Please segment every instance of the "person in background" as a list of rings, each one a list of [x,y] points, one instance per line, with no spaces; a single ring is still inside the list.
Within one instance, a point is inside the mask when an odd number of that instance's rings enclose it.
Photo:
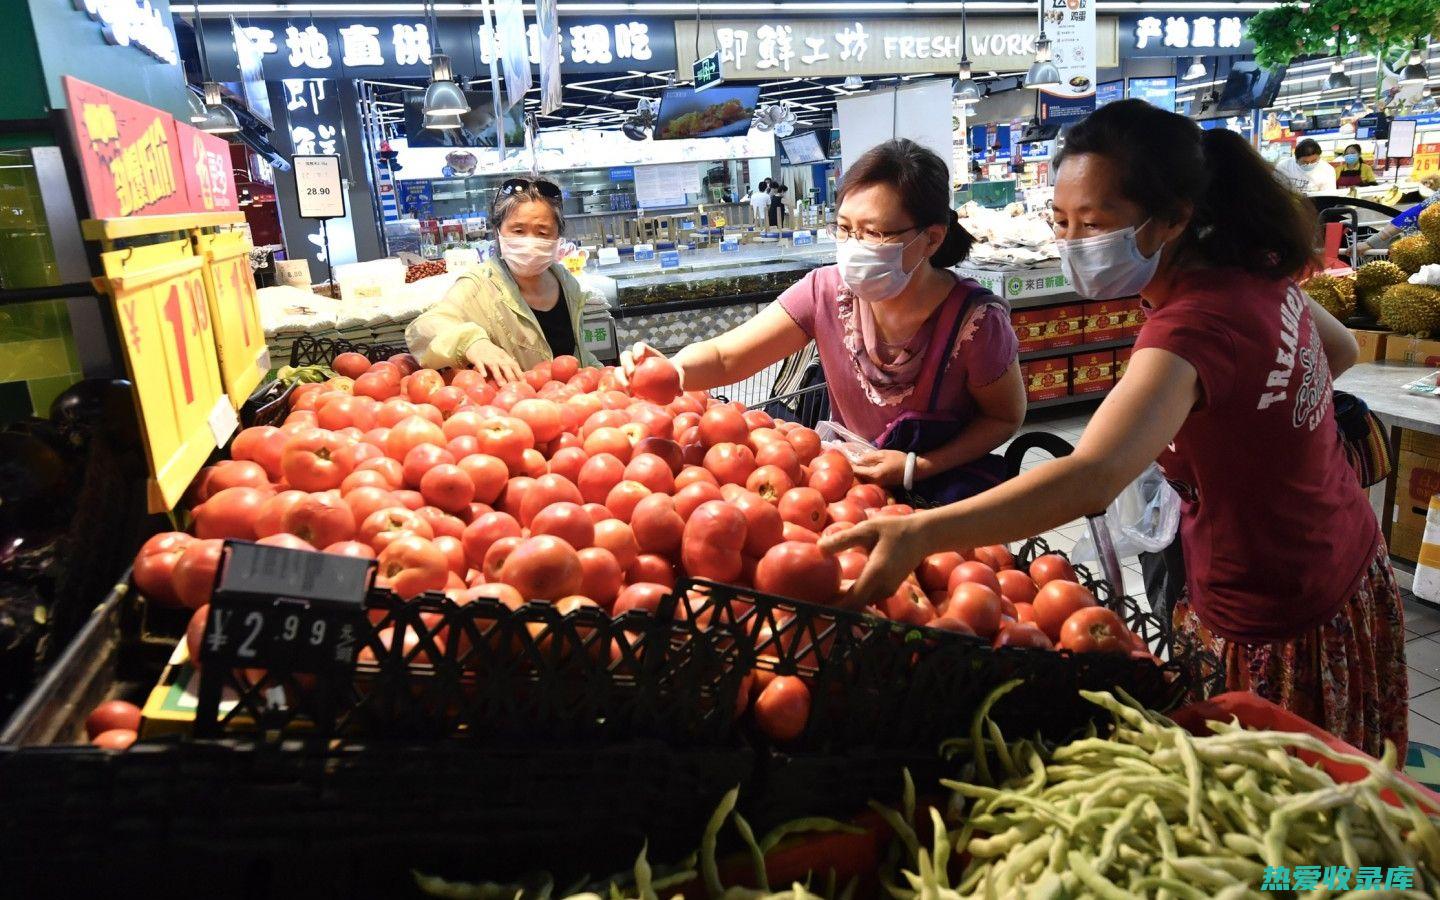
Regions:
[[[1345,148],[1341,158],[1341,163],[1336,178],[1336,186],[1342,188],[1377,184],[1377,178],[1371,166],[1363,162],[1362,149],[1359,144],[1353,143]]]
[[[1276,167],[1276,172],[1283,181],[1296,191],[1309,194],[1336,191],[1336,177],[1334,167],[1321,160],[1322,152],[1318,142],[1307,137],[1296,144],[1292,157],[1286,157]]]
[[[472,366],[503,385],[520,379],[525,370],[560,355],[574,355],[585,365],[600,364],[578,338],[584,301],[578,282],[558,261],[560,239],[565,230],[560,187],[541,178],[512,178],[501,185],[489,217],[498,240],[498,254],[464,271],[439,303],[416,318],[406,329],[407,344],[423,367],[435,368]]]
[[[771,201],[769,191],[770,179],[763,179],[748,199],[752,209],[753,225],[763,225],[766,221],[767,216]]]
[[[770,204],[768,208],[768,225],[777,227],[782,226],[785,213],[785,195],[788,189],[778,181],[772,180],[769,185]]]
[[[1041,465],[969,500],[903,517],[877,518],[820,541],[828,553],[858,546],[869,551],[868,563],[853,588],[849,602],[859,607],[885,597],[927,556],[937,551],[1021,540],[1103,509],[1156,459],[1182,498],[1180,538],[1187,569],[1187,586],[1172,615],[1178,650],[1204,649],[1220,660],[1227,690],[1255,692],[1377,757],[1390,739],[1404,760],[1409,715],[1403,608],[1380,526],[1346,454],[1332,399],[1332,377],[1355,363],[1357,344],[1345,327],[1306,296],[1296,282],[1314,263],[1315,214],[1309,203],[1276,180],[1267,164],[1238,134],[1222,129],[1203,131],[1189,119],[1133,99],[1107,104],[1073,127],[1059,160],[1053,206],[1061,265],[1082,298],[1107,300],[1140,294],[1149,311],[1124,377],[1104,399],[1070,455]]]
[[[816,342],[834,416],[842,426],[871,444],[852,457],[857,475],[883,486],[909,489],[932,502],[947,502],[999,483],[1005,474],[1003,459],[991,452],[1013,436],[1023,421],[1026,402],[1017,359],[1018,345],[1004,300],[948,270],[967,256],[973,241],[951,208],[947,166],[936,154],[909,140],[891,140],[867,151],[846,173],[838,194],[837,224],[832,227],[838,264],[813,270],[750,321],[716,338],[683,349],[673,359],[686,390],[705,390],[739,382]],[[641,360],[658,352],[642,343],[621,353],[621,378],[627,378]]]

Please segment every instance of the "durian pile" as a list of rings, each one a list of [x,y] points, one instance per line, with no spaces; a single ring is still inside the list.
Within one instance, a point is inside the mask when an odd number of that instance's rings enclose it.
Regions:
[[[1330,313],[1343,321],[1356,313],[1357,307],[1385,327],[1400,334],[1425,337],[1440,336],[1440,288],[1408,282],[1425,265],[1440,264],[1440,204],[1433,204],[1419,215],[1418,224],[1421,233],[1395,240],[1389,248],[1389,260],[1369,262],[1362,266],[1349,278],[1338,278],[1322,274],[1314,276],[1303,285],[1308,294]]]

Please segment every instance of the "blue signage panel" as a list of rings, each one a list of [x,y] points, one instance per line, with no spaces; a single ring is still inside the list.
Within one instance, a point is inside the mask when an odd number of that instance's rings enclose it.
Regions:
[[[631,166],[621,166],[609,168],[609,180],[612,182],[633,182],[635,178],[634,168]]]
[[[1175,77],[1160,77],[1158,78],[1132,78],[1128,80],[1128,97],[1136,99],[1140,99],[1168,112],[1173,112],[1175,107],[1176,81]]]
[[[679,251],[662,251],[659,255],[661,269],[678,268],[680,265],[680,256]]]
[[[1096,108],[1124,98],[1124,83],[1123,78],[1111,81],[1104,82],[1097,85],[1096,96]]]

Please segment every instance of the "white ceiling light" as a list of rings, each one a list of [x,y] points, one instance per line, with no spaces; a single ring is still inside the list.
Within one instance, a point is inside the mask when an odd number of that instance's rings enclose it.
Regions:
[[[1037,41],[1035,59],[1024,78],[1024,87],[1034,89],[1058,85],[1060,81],[1060,74],[1052,59],[1051,43],[1045,36],[1043,17],[1044,0],[1041,1],[1037,10],[1039,22],[1039,33]]]
[[[1401,72],[1400,84],[1424,84],[1428,79],[1428,74],[1424,62],[1424,54],[1417,41],[1409,56],[1408,63]]]
[[[978,102],[980,95],[979,88],[973,78],[971,63],[968,57],[968,21],[966,3],[962,0],[961,6],[962,30],[962,57],[959,64],[954,95],[956,102],[963,106],[967,106]]]
[[[1191,81],[1200,79],[1205,77],[1207,73],[1202,56],[1195,56],[1190,66],[1182,77],[1181,81]]]

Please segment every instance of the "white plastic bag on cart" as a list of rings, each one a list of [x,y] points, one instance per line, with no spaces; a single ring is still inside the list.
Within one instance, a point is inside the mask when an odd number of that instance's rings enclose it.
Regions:
[[[821,441],[823,447],[827,449],[837,449],[853,463],[858,462],[865,452],[875,449],[874,444],[832,420],[821,420],[815,425],[815,430]]]
[[[1143,552],[1154,553],[1166,548],[1174,540],[1180,517],[1180,498],[1165,478],[1159,466],[1152,463],[1138,478],[1124,489],[1109,506],[1104,517],[1119,558],[1135,557]],[[1070,558],[1077,562],[1098,561],[1098,555],[1087,528],[1075,544]]]

